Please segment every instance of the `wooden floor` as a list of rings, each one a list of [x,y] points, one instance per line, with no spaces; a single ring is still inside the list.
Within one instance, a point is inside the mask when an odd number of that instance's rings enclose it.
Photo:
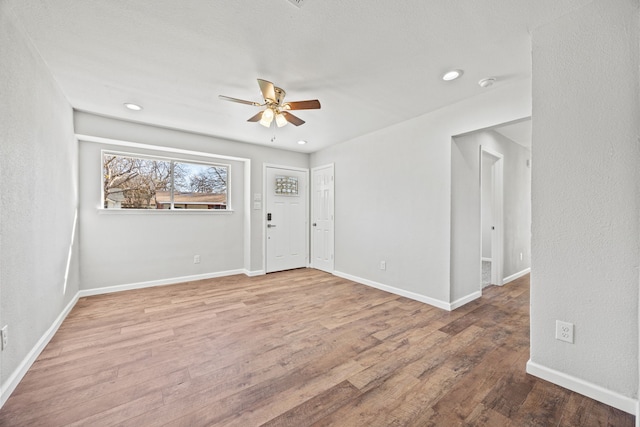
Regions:
[[[451,313],[313,270],[304,269],[255,277],[238,276],[90,297],[81,299],[0,412],[0,426],[120,425],[125,426],[340,426],[634,426],[634,417],[524,373],[529,354],[529,289],[528,276],[501,287],[487,287],[482,298]]]

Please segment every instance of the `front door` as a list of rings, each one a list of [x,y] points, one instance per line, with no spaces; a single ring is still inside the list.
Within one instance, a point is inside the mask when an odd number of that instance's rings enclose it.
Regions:
[[[308,263],[308,245],[307,180],[308,172],[304,170],[267,166],[265,175],[266,183],[266,273],[297,268],[306,267]]]
[[[334,267],[334,167],[332,163],[331,165],[319,167],[312,170],[312,184],[311,188],[312,194],[311,198],[312,210],[311,244],[312,267],[318,269],[328,272],[333,273]]]

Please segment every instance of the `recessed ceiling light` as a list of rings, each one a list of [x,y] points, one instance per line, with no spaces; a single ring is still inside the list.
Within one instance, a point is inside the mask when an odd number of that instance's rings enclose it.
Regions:
[[[482,88],[490,87],[491,86],[495,83],[496,79],[497,78],[492,77],[488,77],[488,78],[481,79],[478,83]]]
[[[445,73],[441,78],[445,81],[450,81],[454,80],[458,78],[463,75],[463,70],[455,69],[456,70],[451,70]]]
[[[124,103],[124,106],[129,109],[135,111],[139,111],[143,109],[143,107],[137,104],[131,103]]]
[[[305,140],[300,140],[299,139],[298,144],[301,145],[307,144],[307,141]]]

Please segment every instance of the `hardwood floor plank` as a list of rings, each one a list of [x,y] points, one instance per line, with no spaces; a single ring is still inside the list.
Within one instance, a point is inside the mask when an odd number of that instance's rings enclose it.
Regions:
[[[510,419],[492,409],[480,404],[474,408],[474,410],[467,418],[464,423],[464,425],[469,427],[490,426],[500,426],[509,427],[511,426],[518,427],[518,425],[513,423]]]
[[[120,422],[131,418],[141,413],[146,413],[155,409],[162,405],[162,394],[156,390],[147,394],[142,394],[142,396],[116,406],[112,406],[107,410],[90,416],[70,424],[63,424],[66,425],[76,427],[110,425],[116,425]]]
[[[504,286],[485,287],[482,297],[452,312],[439,309],[311,269],[301,269],[253,277],[239,275],[81,298],[0,411],[0,426],[8,426],[224,426],[476,426],[635,426],[633,416],[526,374],[525,365],[529,357],[529,276],[524,276]]]
[[[400,372],[396,372],[392,375],[389,375],[376,387],[369,389],[333,413],[313,424],[313,426],[382,426],[394,425],[387,422],[386,417],[389,410],[397,407],[407,393],[408,389],[412,389],[421,382],[409,373]]]
[[[514,420],[524,426],[530,426],[541,427],[553,425],[559,425],[567,401],[570,395],[569,391],[553,384],[546,384],[536,381],[531,391],[522,405],[520,410],[516,415]]]
[[[435,413],[432,419],[435,425],[444,425],[454,419],[459,423],[467,421],[476,408],[480,407],[484,399],[492,389],[494,385],[515,362],[519,354],[501,346],[496,346],[487,354],[465,375],[450,388],[447,392],[442,394],[432,406]]]
[[[337,410],[343,406],[349,401],[359,396],[361,392],[347,381],[343,381],[306,401],[305,402],[261,425],[263,427],[295,427],[312,424]]]
[[[137,349],[127,353],[119,354],[105,353],[97,354],[92,357],[89,355],[81,359],[75,361],[41,369],[30,369],[20,383],[16,390],[12,395],[18,395],[24,392],[39,390],[48,387],[64,387],[66,383],[75,381],[78,378],[86,375],[92,372],[98,372],[106,369],[117,368],[121,365],[136,360],[149,359],[152,355],[151,350],[146,349]]]
[[[288,380],[293,380],[291,386],[280,392],[267,397],[251,408],[236,411],[233,415],[223,420],[223,425],[242,427],[249,425],[260,425],[299,406],[339,384],[344,383],[349,376],[363,368],[355,362],[351,360],[343,364],[336,366],[326,371],[321,368],[317,370],[317,366],[310,366],[298,371],[288,373]]]
[[[135,406],[135,401],[142,398],[146,408],[150,404],[149,401],[156,402],[154,408],[162,404],[162,397],[161,388],[167,384],[184,382],[188,377],[188,373],[185,369],[162,376],[158,376],[148,381],[143,382],[125,383],[114,381],[107,383],[102,383],[100,389],[96,392],[91,388],[82,389],[72,395],[68,393],[53,402],[43,401],[38,407],[38,411],[21,411],[20,425],[47,425],[64,426],[83,421],[89,426],[92,420],[101,419],[111,413],[111,420],[121,417],[117,408]]]
[[[517,413],[521,410],[522,405],[535,385],[536,379],[526,373],[525,366],[529,357],[528,353],[520,353],[518,359],[511,369],[505,372],[503,376],[495,383],[492,389],[483,400],[483,405],[494,410],[508,418],[515,417]]]
[[[62,384],[56,384],[29,390],[26,388],[22,388],[20,393],[14,393],[12,396],[12,409],[17,412],[27,411],[36,403],[40,409],[44,407],[41,402],[46,402],[47,405],[51,405],[53,400],[58,397],[61,389],[70,394],[74,394],[81,389],[102,384],[103,382],[116,380],[118,371],[116,367],[87,375],[75,378]]]

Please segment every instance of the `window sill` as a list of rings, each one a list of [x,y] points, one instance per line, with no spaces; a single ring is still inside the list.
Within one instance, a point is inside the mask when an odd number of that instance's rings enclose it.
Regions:
[[[235,212],[232,210],[198,209],[176,209],[172,210],[166,209],[112,209],[98,208],[96,212],[100,215],[174,215],[178,214],[195,215],[229,215]]]

